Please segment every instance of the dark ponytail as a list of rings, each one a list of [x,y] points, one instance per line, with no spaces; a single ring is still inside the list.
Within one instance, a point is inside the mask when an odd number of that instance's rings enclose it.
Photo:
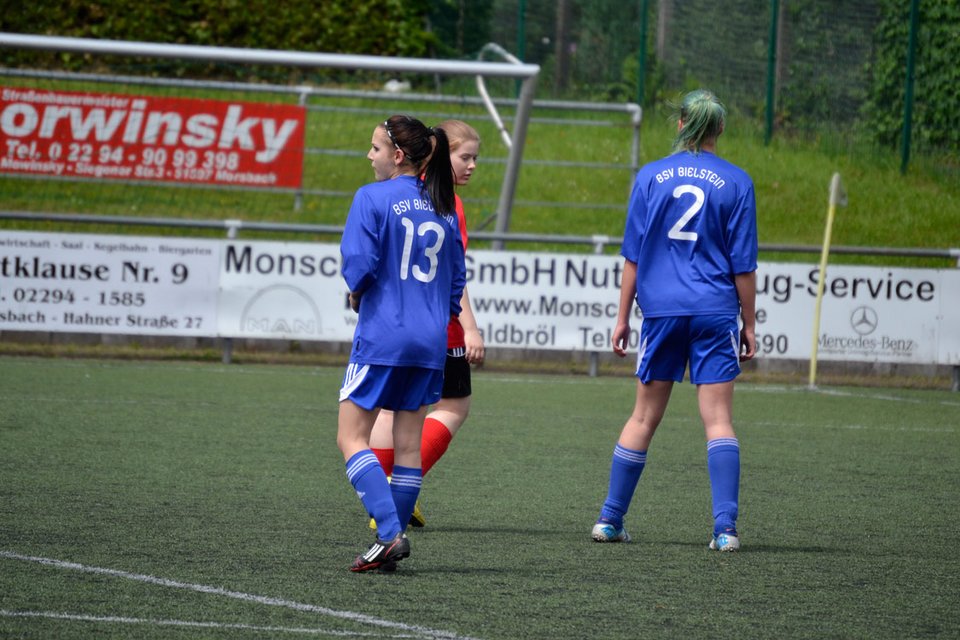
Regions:
[[[419,119],[403,115],[393,115],[382,124],[392,143],[404,153],[405,162],[413,166],[417,176],[423,176],[423,190],[432,203],[436,212],[440,215],[452,214],[455,210],[454,183],[448,138],[442,129],[426,127]]]
[[[436,140],[433,152],[427,163],[424,173],[424,187],[434,205],[436,211],[441,214],[454,214],[455,208],[453,171],[450,159],[450,153],[448,137],[442,128],[431,129]]]

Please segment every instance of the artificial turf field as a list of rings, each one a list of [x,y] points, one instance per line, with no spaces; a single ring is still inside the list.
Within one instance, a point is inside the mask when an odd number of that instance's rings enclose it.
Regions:
[[[633,404],[634,379],[475,372],[473,412],[445,457],[426,477],[422,497],[428,526],[409,532],[413,552],[395,574],[352,574],[348,563],[372,541],[365,514],[346,478],[334,437],[341,368],[0,357],[0,638],[710,638],[960,638],[960,395],[946,391],[738,385],[735,408],[742,455],[740,554],[720,554],[706,550],[711,526],[704,443],[691,384],[677,385],[626,522],[633,544],[593,544],[588,534],[603,499],[614,440]]]

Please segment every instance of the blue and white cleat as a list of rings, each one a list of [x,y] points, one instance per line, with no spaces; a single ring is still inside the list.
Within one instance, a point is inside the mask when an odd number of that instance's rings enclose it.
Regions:
[[[593,527],[591,535],[592,539],[597,542],[630,542],[631,538],[624,527],[616,528],[613,524],[598,522]]]
[[[709,549],[724,552],[732,552],[740,550],[740,541],[735,532],[723,532],[713,536],[709,544]]]

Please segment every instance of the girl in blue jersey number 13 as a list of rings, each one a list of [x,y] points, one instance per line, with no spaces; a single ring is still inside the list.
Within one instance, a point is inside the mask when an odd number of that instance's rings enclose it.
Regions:
[[[374,129],[368,154],[377,182],[362,186],[355,194],[341,240],[342,274],[348,287],[350,304],[359,314],[349,362],[340,393],[337,442],[346,462],[346,474],[367,512],[377,522],[376,542],[353,562],[351,571],[394,570],[398,561],[410,555],[410,544],[403,531],[411,516],[422,482],[420,447],[421,429],[427,408],[440,398],[446,354],[446,330],[451,315],[458,315],[465,281],[465,261],[456,218],[453,179],[447,138],[442,130],[426,127],[420,120],[406,116],[393,116]],[[396,456],[391,484],[369,445],[371,431],[381,408],[394,410],[393,436]]]
[[[480,364],[484,360],[485,348],[465,287],[461,301],[460,317],[451,316],[447,336],[447,353],[441,398],[428,415],[422,428],[421,451],[422,473],[424,477],[444,454],[453,438],[466,420],[471,404],[472,389],[470,364]],[[446,120],[438,125],[448,138],[454,182],[457,187],[468,185],[476,168],[480,142],[480,136],[473,127],[461,120]],[[382,410],[371,433],[371,449],[390,478],[394,464],[393,433],[393,413]],[[467,225],[462,200],[455,195],[456,210],[462,244],[466,250],[468,243]],[[415,527],[425,527],[426,520],[418,501],[409,524]],[[371,521],[371,529],[377,524]]]
[[[623,521],[646,462],[649,445],[663,417],[674,382],[681,382],[688,365],[691,382],[696,385],[700,415],[705,429],[707,466],[711,486],[713,526],[709,549],[734,552],[741,547],[737,524],[739,505],[740,447],[732,425],[733,383],[740,371],[740,363],[755,355],[755,307],[758,242],[753,182],[744,171],[716,155],[717,140],[725,126],[725,108],[711,92],[697,89],[682,100],[673,155],[645,165],[637,174],[629,204],[622,250],[624,265],[617,325],[612,336],[613,351],[622,357],[630,340],[630,320],[635,299],[641,313],[635,408],[622,430],[613,453],[607,495],[591,535],[598,542],[629,542]]]

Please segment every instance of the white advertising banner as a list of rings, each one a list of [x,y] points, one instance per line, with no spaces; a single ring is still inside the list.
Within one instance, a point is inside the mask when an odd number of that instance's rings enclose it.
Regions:
[[[268,338],[351,342],[357,318],[347,302],[347,288],[340,274],[340,254],[338,245],[311,243],[245,242],[225,241],[220,272],[220,296],[218,334],[225,337],[250,338]]]
[[[211,336],[216,331],[217,299],[221,242],[212,240],[1,231],[0,236],[0,330],[40,331],[183,336]]]
[[[346,302],[347,289],[341,277],[339,247],[332,244],[162,238],[0,231],[0,330],[45,331],[308,340],[350,342],[357,319]],[[475,250],[467,254],[468,290],[479,326],[488,347],[607,352],[616,318],[623,259],[618,256]],[[925,269],[829,266],[825,280],[817,350],[822,360],[960,365],[960,269]],[[757,327],[759,357],[806,360],[810,358],[819,267],[806,264],[761,263],[758,270]],[[635,308],[630,344],[635,350],[641,317]]]
[[[475,251],[467,253],[469,294],[487,346],[585,351],[608,351],[618,309],[623,260],[618,256]],[[878,362],[960,364],[960,270],[832,266],[827,268],[817,347],[820,359]],[[810,359],[819,267],[803,264],[760,263],[758,268],[757,331],[759,358]],[[635,350],[640,322],[639,313],[635,308],[630,345]]]
[[[618,310],[623,259],[613,256],[472,250],[467,253],[468,294],[485,342],[490,347],[600,351],[608,349]],[[630,347],[636,348],[641,315],[635,310]]]
[[[913,269],[879,267],[827,266],[817,345],[818,359],[826,360],[859,361],[874,362],[959,364],[960,358],[960,270]],[[816,295],[820,278],[819,267],[800,264],[762,263],[758,271],[757,331],[759,356],[809,360],[813,347],[813,330]]]
[[[960,269],[941,272],[942,280],[942,290],[940,294],[940,313],[939,318],[941,330],[939,337],[939,343],[937,363],[951,365],[960,366]]]

